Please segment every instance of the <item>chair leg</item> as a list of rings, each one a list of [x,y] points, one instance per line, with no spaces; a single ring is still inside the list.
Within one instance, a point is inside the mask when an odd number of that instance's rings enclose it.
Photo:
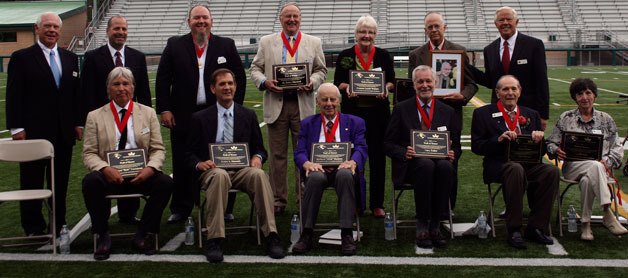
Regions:
[[[199,207],[197,215],[198,219],[197,223],[198,239],[198,244],[199,248],[203,249],[203,244],[202,229],[203,225],[202,216],[202,205],[201,203],[201,207]]]
[[[557,219],[557,223],[559,230],[559,236],[562,237],[564,236],[562,224],[562,200],[561,196],[557,194]]]
[[[453,220],[452,214],[451,201],[450,199],[448,200],[449,216],[450,237],[453,241],[454,237],[454,233]]]
[[[360,227],[359,216],[356,210],[355,217],[356,221],[357,237],[357,241],[359,242],[361,241],[360,230],[361,232]]]
[[[395,203],[395,191],[394,186],[393,184],[392,195],[392,211],[393,229],[393,239],[397,240],[397,217],[396,215],[397,211],[397,207]]]

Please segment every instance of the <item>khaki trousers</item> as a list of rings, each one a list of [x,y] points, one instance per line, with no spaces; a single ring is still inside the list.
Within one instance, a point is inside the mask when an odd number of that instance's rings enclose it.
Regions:
[[[608,179],[604,165],[597,161],[571,161],[569,162],[565,162],[563,169],[563,174],[566,179],[579,181],[579,185],[581,194],[581,205],[582,211],[581,222],[590,222],[594,199],[598,196],[601,206],[610,204],[611,200],[611,193],[608,184]]]

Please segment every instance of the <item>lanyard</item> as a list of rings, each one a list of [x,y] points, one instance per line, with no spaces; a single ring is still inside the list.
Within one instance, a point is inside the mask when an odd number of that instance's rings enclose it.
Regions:
[[[367,71],[368,71],[373,60],[375,52],[375,47],[371,47],[368,58],[368,61],[364,61],[363,57],[360,52],[358,45],[356,44],[354,47],[354,49],[355,53],[358,58],[359,62],[364,70]]]
[[[293,46],[294,47],[290,47],[290,44],[284,32],[281,32],[281,37],[283,41],[283,43],[286,49],[290,55],[291,57],[295,57],[296,51],[297,50],[302,36],[301,37],[300,33],[297,33],[296,38],[296,40]]]
[[[328,143],[334,142],[335,136],[336,131],[339,125],[339,116],[337,112],[336,116],[336,119],[335,119],[331,129],[328,133],[328,131],[326,125],[325,117],[323,113],[321,113],[322,125],[324,128],[324,133],[327,144]]]
[[[206,44],[201,47],[200,47],[196,44],[194,39],[194,35],[192,35],[193,39],[193,42],[195,49],[197,57],[197,58],[201,58],[204,52],[205,52],[205,48],[207,47],[208,43],[206,43]],[[210,39],[211,35],[212,34],[208,35],[208,41],[209,43],[209,37]]]
[[[513,120],[511,120],[504,107],[500,100],[498,100],[497,104],[498,110],[502,113],[502,117],[503,117],[510,131],[514,131],[516,130],[517,120],[518,119],[520,114],[520,110],[518,109],[517,109],[515,117]]]
[[[427,115],[420,103],[418,96],[417,95],[416,100],[417,108],[421,114],[422,120],[426,127],[429,129],[431,128],[432,119],[434,114],[434,110],[435,104],[434,97],[432,97],[431,102],[432,104],[430,108],[430,116]]]
[[[118,114],[119,114],[115,107],[112,100],[110,103],[110,107],[119,132],[122,133],[127,124],[133,109],[133,101],[131,100],[130,99],[128,109],[121,122]]]

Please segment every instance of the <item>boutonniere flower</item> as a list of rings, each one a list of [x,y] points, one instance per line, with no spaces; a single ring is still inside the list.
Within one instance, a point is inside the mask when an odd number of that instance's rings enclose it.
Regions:
[[[354,60],[350,57],[343,57],[340,62],[340,66],[345,69],[353,69],[355,66]]]
[[[523,116],[519,116],[518,119],[518,123],[521,129],[526,128],[530,125],[530,119]]]

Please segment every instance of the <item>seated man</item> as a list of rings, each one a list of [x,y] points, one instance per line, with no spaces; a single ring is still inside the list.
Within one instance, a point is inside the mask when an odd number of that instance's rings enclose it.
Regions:
[[[445,247],[447,242],[440,230],[440,218],[445,213],[444,209],[448,207],[449,193],[453,184],[455,172],[453,165],[455,154],[451,147],[445,159],[420,157],[415,156],[415,151],[410,142],[412,130],[450,131],[450,141],[459,142],[460,134],[451,127],[454,116],[453,108],[435,99],[433,94],[436,83],[436,74],[429,66],[421,65],[413,70],[412,76],[416,96],[398,103],[394,108],[386,133],[383,145],[385,153],[392,159],[392,170],[393,184],[398,185],[411,182],[414,188],[416,219],[416,245],[421,248]]]
[[[104,260],[109,258],[111,247],[111,240],[108,231],[108,221],[110,214],[110,201],[104,197],[110,194],[128,194],[139,193],[149,196],[132,244],[143,253],[149,255],[155,251],[147,237],[147,233],[158,233],[162,213],[169,200],[173,185],[172,179],[160,171],[165,157],[165,151],[156,114],[152,108],[132,101],[135,82],[131,70],[121,67],[116,67],[109,74],[107,80],[107,91],[111,102],[89,113],[85,125],[83,151],[83,162],[90,172],[83,180],[82,189],[85,203],[92,222],[92,232],[98,235],[97,248],[93,258],[97,260]],[[132,178],[123,178],[119,171],[108,164],[106,156],[107,151],[141,148],[146,152],[146,167],[142,169]]]
[[[233,72],[227,69],[218,69],[212,74],[210,89],[215,96],[217,103],[193,114],[191,122],[187,145],[188,149],[186,157],[188,167],[194,170],[207,199],[206,212],[207,244],[206,259],[211,262],[223,262],[223,254],[220,247],[220,243],[225,236],[224,214],[226,209],[229,189],[233,188],[246,192],[252,198],[261,221],[262,230],[266,238],[267,253],[271,258],[279,259],[285,256],[276,227],[273,206],[273,194],[268,177],[261,168],[267,156],[264,146],[261,132],[255,112],[238,104],[233,101],[236,90],[235,77]],[[229,171],[217,167],[215,163],[209,158],[209,147],[210,143],[248,143],[250,158],[250,166],[237,170]]]
[[[554,196],[558,189],[560,175],[558,169],[552,165],[541,163],[523,163],[511,162],[507,160],[507,151],[508,142],[516,139],[518,134],[529,134],[536,143],[544,141],[544,134],[541,130],[541,122],[538,112],[522,106],[517,105],[521,92],[521,87],[518,80],[514,76],[506,75],[499,79],[496,86],[498,102],[475,109],[472,121],[472,150],[475,154],[484,156],[483,165],[483,177],[485,183],[498,182],[503,183],[503,196],[506,206],[506,222],[508,233],[508,243],[518,249],[527,249],[526,243],[521,234],[523,211],[523,198],[527,189],[528,203],[531,209],[524,237],[539,243],[549,245],[553,244],[553,240],[545,235],[544,229],[548,227]]]
[[[561,147],[561,141],[565,132],[577,132],[603,135],[603,144],[602,157],[600,161],[591,160],[577,161],[567,160],[563,165],[562,171],[565,178],[578,181],[581,192],[581,199],[582,215],[581,219],[582,227],[581,240],[590,241],[594,239],[590,223],[594,200],[597,197],[604,212],[603,219],[603,224],[613,235],[622,235],[628,233],[627,229],[618,222],[610,208],[611,198],[612,193],[608,185],[607,169],[616,168],[620,166],[623,156],[623,148],[617,139],[617,127],[613,119],[609,114],[594,108],[594,104],[598,94],[597,87],[593,80],[586,78],[577,78],[570,84],[570,95],[577,105],[576,109],[567,111],[561,114],[548,140],[548,152],[555,155],[561,160],[569,159],[568,155]]]
[[[302,203],[303,231],[298,241],[293,247],[293,252],[299,254],[305,253],[312,248],[313,240],[313,229],[315,225],[324,188],[331,186],[335,188],[338,199],[338,212],[340,220],[341,236],[341,254],[349,256],[356,254],[357,249],[353,237],[353,225],[356,208],[356,194],[355,190],[357,177],[363,170],[368,154],[365,138],[365,122],[360,117],[339,113],[341,98],[338,88],[331,83],[324,83],[319,88],[316,100],[321,113],[310,116],[301,121],[301,124],[297,147],[294,154],[295,163],[305,177],[305,191]],[[312,144],[321,142],[351,142],[353,146],[350,160],[345,161],[336,167],[325,166],[310,161]]]

